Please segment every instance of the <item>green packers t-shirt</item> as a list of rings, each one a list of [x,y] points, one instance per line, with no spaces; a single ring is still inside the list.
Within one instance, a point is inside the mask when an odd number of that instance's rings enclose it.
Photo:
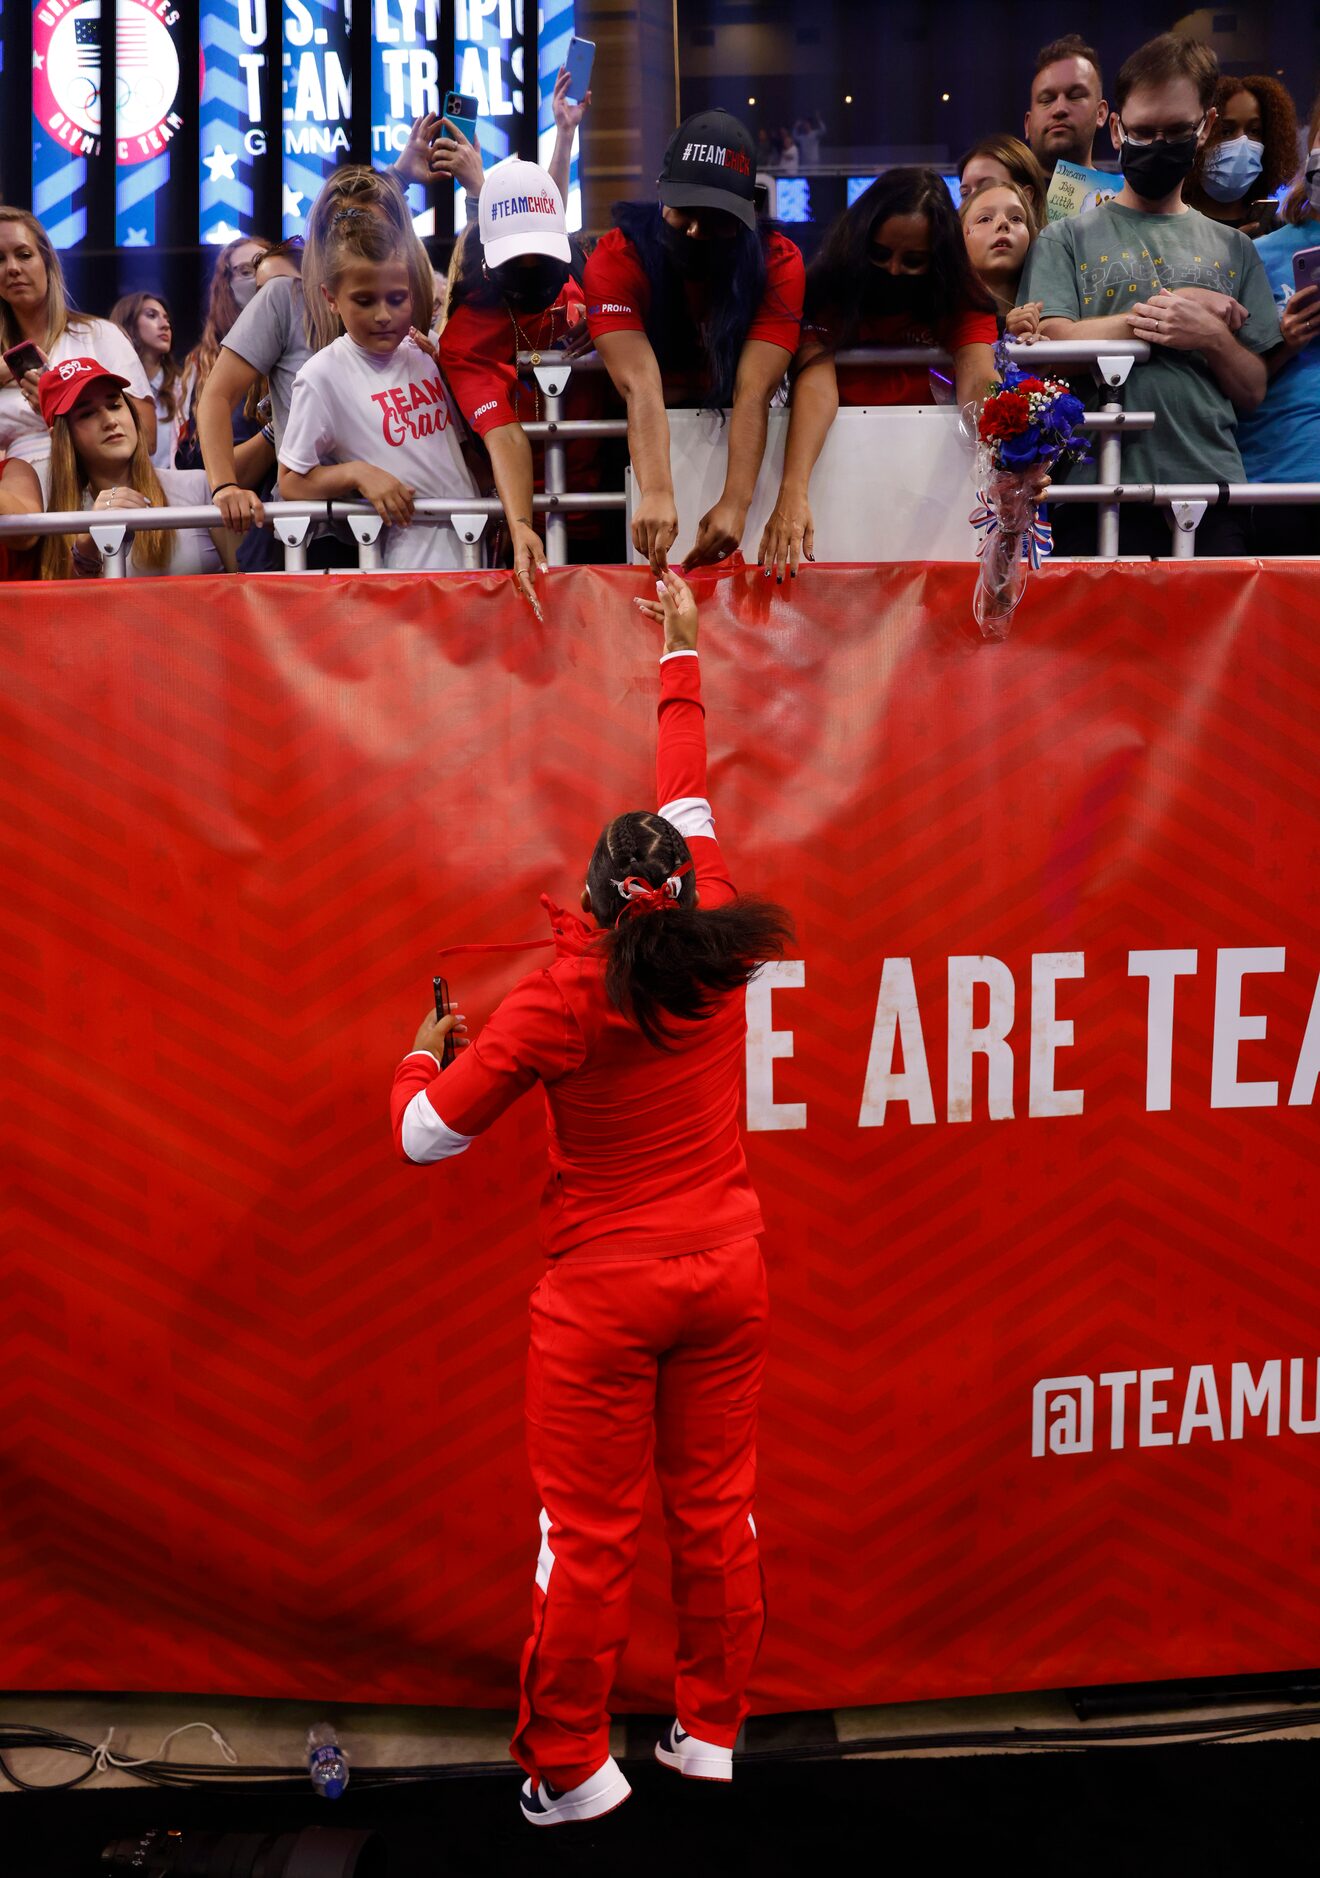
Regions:
[[[1193,210],[1175,215],[1152,215],[1110,203],[1071,219],[1048,224],[1030,251],[1019,292],[1019,303],[1042,301],[1042,317],[1080,321],[1119,314],[1163,289],[1199,286],[1232,295],[1249,310],[1236,338],[1254,353],[1265,353],[1280,342],[1278,316],[1266,272],[1248,237]],[[1242,481],[1234,408],[1200,353],[1152,345],[1150,363],[1133,366],[1123,399],[1127,410],[1155,412],[1155,429],[1126,435],[1122,445],[1122,471],[1124,482]],[[1085,479],[1094,480],[1094,464],[1084,466]]]

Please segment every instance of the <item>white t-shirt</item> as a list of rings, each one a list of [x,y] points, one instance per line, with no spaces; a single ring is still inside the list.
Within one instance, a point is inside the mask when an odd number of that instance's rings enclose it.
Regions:
[[[297,374],[279,452],[280,464],[302,475],[322,464],[362,461],[384,469],[415,490],[417,497],[470,497],[476,490],[460,450],[461,421],[435,362],[409,337],[390,356],[375,358],[344,335],[306,360]],[[439,569],[462,565],[457,539],[452,529],[419,521],[408,527],[386,530],[383,560],[390,568]]]
[[[176,382],[177,413],[172,419],[165,409],[161,393],[164,375],[163,369],[158,369],[148,382],[157,416],[157,444],[151,458],[152,464],[158,471],[173,468],[182,416],[186,408],[182,400],[182,384]]]
[[[169,563],[161,569],[139,567],[130,551],[125,571],[127,576],[138,577],[166,574],[170,576],[224,573],[224,565],[208,529],[175,530],[172,535],[173,553]],[[170,507],[211,506],[207,476],[204,470],[175,470],[167,468],[156,471]],[[84,490],[81,507],[91,510],[94,499],[90,490]]]
[[[151,392],[142,364],[125,334],[109,321],[79,314],[72,316],[70,324],[48,353],[49,364],[55,365],[74,358],[89,357],[128,381],[128,394],[150,402]],[[16,385],[9,383],[0,388],[0,453],[25,459],[33,464],[42,483],[43,501],[48,498],[50,441],[49,430],[38,413],[31,410]]]

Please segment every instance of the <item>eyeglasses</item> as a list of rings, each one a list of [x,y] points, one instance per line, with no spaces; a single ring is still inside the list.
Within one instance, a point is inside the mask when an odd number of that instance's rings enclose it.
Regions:
[[[1150,147],[1158,141],[1179,142],[1199,135],[1206,121],[1204,116],[1195,123],[1182,123],[1165,127],[1148,135],[1132,133],[1120,122],[1122,141],[1136,148]]]
[[[256,262],[247,262],[239,265],[230,265],[229,270],[230,278],[251,278],[255,276]]]

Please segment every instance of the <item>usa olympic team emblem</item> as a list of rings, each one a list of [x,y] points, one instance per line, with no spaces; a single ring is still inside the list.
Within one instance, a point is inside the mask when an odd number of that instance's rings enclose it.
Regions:
[[[102,0],[47,0],[33,16],[33,105],[47,132],[78,154],[99,154],[104,102],[101,86]],[[180,18],[177,10],[166,0],[120,0],[117,7],[116,94],[113,124],[119,163],[138,163],[162,149],[181,125],[173,109],[179,85],[179,59],[170,28]]]

